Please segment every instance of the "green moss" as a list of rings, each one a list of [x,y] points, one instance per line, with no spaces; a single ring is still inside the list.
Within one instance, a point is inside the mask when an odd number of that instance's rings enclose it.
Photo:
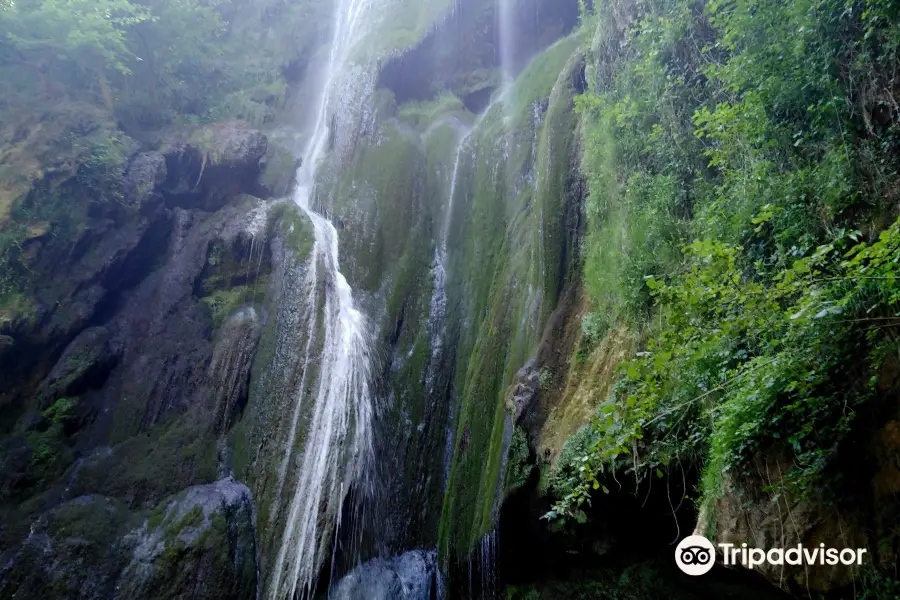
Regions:
[[[218,329],[230,315],[234,313],[240,306],[248,302],[252,302],[257,295],[257,291],[256,286],[245,285],[215,292],[211,295],[200,299],[208,308],[213,321],[214,328]]]
[[[40,488],[54,479],[74,461],[74,452],[69,445],[61,423],[55,423],[44,431],[32,431],[27,434],[27,442],[30,452],[30,456],[26,472],[29,480],[31,480],[36,488]]]
[[[395,123],[387,123],[382,126],[374,144],[360,148],[355,154],[351,166],[341,172],[333,195],[335,213],[342,216],[344,230],[341,237],[341,253],[358,258],[345,266],[349,280],[354,281],[354,287],[372,291],[378,289],[384,276],[401,258],[422,216],[421,196],[417,187],[424,169],[424,158],[417,139],[405,133]]]
[[[200,505],[196,505],[178,520],[164,525],[163,550],[153,561],[153,570],[149,585],[143,584],[145,595],[151,586],[153,596],[162,598],[179,597],[187,590],[194,588],[196,578],[201,572],[206,575],[203,593],[203,598],[231,598],[244,597],[249,590],[243,589],[255,581],[252,556],[236,555],[240,545],[250,540],[232,541],[229,536],[228,522],[221,510],[209,516],[208,522]],[[237,559],[244,568],[243,572],[234,572]],[[133,593],[138,590],[128,590]]]
[[[86,461],[81,467],[74,487],[81,493],[102,493],[122,500],[132,506],[142,506],[159,500],[191,485],[213,482],[216,478],[217,447],[215,438],[209,434],[208,425],[201,414],[185,414],[173,422],[159,425],[127,439],[115,447],[109,456]]]
[[[410,102],[399,106],[398,116],[401,121],[421,130],[425,130],[441,117],[447,115],[467,112],[461,100],[449,92],[444,92],[433,101],[421,102]]]
[[[195,529],[203,525],[205,519],[202,507],[198,503],[188,511],[178,520],[173,520],[167,524],[163,521],[165,528],[163,536],[164,542],[167,546],[175,542],[180,535],[187,529]]]
[[[292,202],[283,202],[276,206],[269,214],[270,230],[273,225],[278,227],[288,248],[292,249],[299,260],[304,260],[310,255],[315,239],[312,224],[307,216]]]
[[[130,151],[121,135],[117,133],[107,138],[93,142],[89,153],[77,172],[77,179],[91,194],[94,200],[111,201],[121,202],[124,195],[124,174],[127,157]]]
[[[172,505],[168,500],[164,500],[157,505],[150,514],[147,519],[147,529],[151,532],[161,525],[167,516]]]
[[[517,77],[512,92],[515,103],[512,113],[518,115],[519,119],[526,118],[529,114],[528,108],[533,102],[546,100],[557,81],[566,64],[580,45],[580,41],[576,34],[559,41],[533,59],[522,73]]]
[[[508,120],[500,103],[481,121],[471,140],[474,153],[461,164],[460,184],[466,187],[454,205],[454,226],[451,232],[451,257],[450,296],[470,298],[455,319],[470,325],[461,332],[459,355],[466,357],[456,374],[456,387],[461,390],[455,451],[441,517],[439,548],[443,557],[464,556],[483,535],[492,528],[497,499],[507,482],[499,481],[504,455],[504,438],[508,417],[504,405],[505,393],[519,369],[535,351],[543,325],[574,268],[573,225],[567,221],[567,203],[581,199],[569,197],[568,179],[576,148],[573,140],[577,127],[570,81],[580,58],[571,56],[577,44],[571,40],[548,49],[518,80],[519,100]],[[524,475],[517,467],[512,468],[513,480]],[[514,436],[519,450],[521,438]]]
[[[54,402],[51,406],[42,412],[42,417],[54,425],[59,424],[64,424],[72,419],[78,403],[78,398],[60,398]]]
[[[78,538],[94,541],[103,545],[110,544],[127,531],[134,522],[134,517],[123,503],[113,499],[97,497],[91,497],[92,501],[86,502],[79,500],[65,503],[53,511],[49,531],[52,535],[60,537]]]
[[[505,486],[506,494],[524,485],[528,480],[534,468],[531,458],[531,453],[526,433],[521,427],[516,426],[513,433],[507,452],[507,461]]]

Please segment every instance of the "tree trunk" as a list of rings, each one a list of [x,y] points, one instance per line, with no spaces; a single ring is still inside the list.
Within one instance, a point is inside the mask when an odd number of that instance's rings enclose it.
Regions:
[[[105,106],[111,113],[114,109],[113,98],[109,83],[102,68],[98,72],[98,79]]]

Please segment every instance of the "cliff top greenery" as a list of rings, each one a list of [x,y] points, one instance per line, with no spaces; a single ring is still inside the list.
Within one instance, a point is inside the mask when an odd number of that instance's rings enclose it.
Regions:
[[[328,22],[329,2],[268,0],[245,2],[234,0],[20,0],[0,3],[0,111],[35,106],[35,102],[56,102],[62,97],[93,97],[117,112],[117,116],[132,124],[155,125],[171,121],[204,122],[230,116],[239,116],[258,121],[266,119],[285,91],[285,72],[305,59],[323,32],[319,24]]]

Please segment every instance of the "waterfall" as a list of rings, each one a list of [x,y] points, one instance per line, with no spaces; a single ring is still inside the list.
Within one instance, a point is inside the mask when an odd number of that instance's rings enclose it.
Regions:
[[[503,79],[503,86],[507,88],[514,78],[514,67],[516,43],[515,28],[516,0],[498,0],[498,23],[500,63]]]
[[[454,163],[451,174],[448,201],[444,221],[441,232],[440,244],[435,248],[434,289],[430,305],[429,327],[431,338],[431,360],[426,381],[426,388],[429,395],[433,392],[433,385],[436,374],[436,370],[440,368],[440,359],[446,335],[446,307],[447,303],[446,288],[448,249],[447,245],[452,216],[454,198],[456,191],[461,157],[471,134],[471,129],[461,137],[456,149]]]
[[[314,210],[316,173],[333,137],[331,113],[338,81],[349,63],[351,51],[364,33],[365,15],[373,0],[337,0],[332,41],[324,74],[324,86],[315,117],[313,132],[304,152],[293,200],[312,222],[314,242],[304,285],[308,291],[307,307],[309,338],[303,351],[308,364],[316,335],[322,335],[317,388],[310,394],[315,404],[298,471],[289,472],[307,381],[308,365],[297,389],[285,456],[280,468],[276,500],[277,506],[288,477],[297,477],[280,545],[268,588],[268,597],[277,600],[311,597],[314,592],[317,574],[329,551],[332,528],[339,521],[341,505],[351,486],[363,484],[373,458],[372,422],[376,404],[370,388],[371,349],[372,341],[367,318],[354,307],[351,288],[339,269],[338,234],[332,223]],[[316,316],[323,315],[323,323],[317,332]]]

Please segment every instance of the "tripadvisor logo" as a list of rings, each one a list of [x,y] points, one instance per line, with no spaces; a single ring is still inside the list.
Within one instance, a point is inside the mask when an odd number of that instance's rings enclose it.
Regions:
[[[702,536],[693,535],[685,538],[676,546],[675,557],[677,566],[685,573],[689,575],[696,576],[705,574],[711,570],[715,562],[715,549],[713,545],[709,540]]]
[[[724,566],[742,565],[750,569],[764,564],[771,565],[810,565],[835,566],[839,564],[848,565],[862,565],[866,549],[834,548],[826,548],[824,542],[817,547],[807,548],[801,544],[787,549],[781,548],[774,548],[767,551],[759,548],[751,548],[745,543],[739,546],[729,543],[721,543],[717,545],[721,552]],[[712,543],[703,536],[692,535],[683,539],[676,548],[675,553],[676,564],[686,574],[696,576],[705,574],[711,570],[715,563],[716,550]]]

